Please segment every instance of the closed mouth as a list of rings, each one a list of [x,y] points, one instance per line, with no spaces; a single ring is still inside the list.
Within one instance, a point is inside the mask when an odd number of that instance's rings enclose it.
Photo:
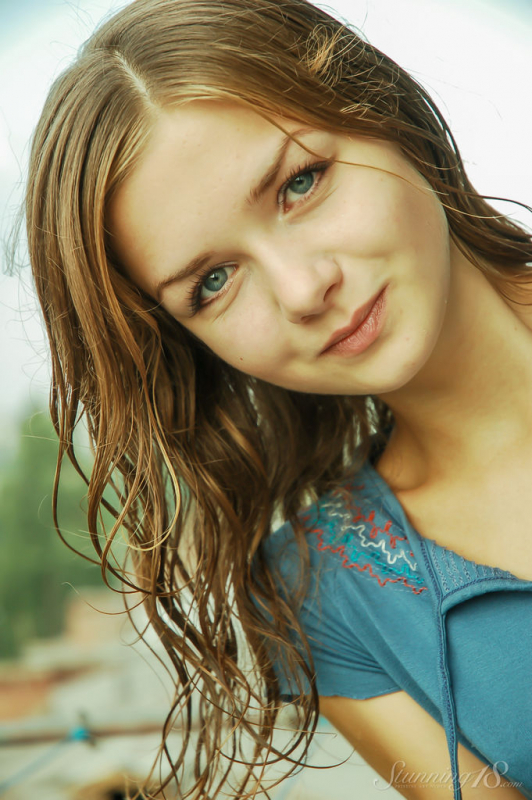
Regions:
[[[382,289],[372,298],[366,303],[355,311],[349,325],[336,331],[331,337],[322,351],[323,353],[343,339],[351,335],[360,327],[371,312],[375,304],[385,289]]]

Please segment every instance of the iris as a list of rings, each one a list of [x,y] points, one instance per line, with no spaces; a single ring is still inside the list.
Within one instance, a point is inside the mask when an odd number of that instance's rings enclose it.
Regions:
[[[311,172],[307,172],[300,175],[293,179],[290,184],[289,190],[298,194],[305,194],[311,189],[314,182],[314,174]]]
[[[216,292],[220,290],[227,281],[228,279],[226,268],[219,268],[210,273],[206,279],[204,283],[204,288],[209,291]]]

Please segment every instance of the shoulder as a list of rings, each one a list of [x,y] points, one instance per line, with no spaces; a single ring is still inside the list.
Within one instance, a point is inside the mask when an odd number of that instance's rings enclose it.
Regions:
[[[424,582],[419,571],[406,534],[390,512],[389,498],[384,496],[382,485],[378,482],[372,469],[365,464],[354,477],[344,482],[301,512],[299,517],[305,528],[310,570],[320,569],[326,575],[341,579],[344,573],[358,574],[378,587],[393,586],[417,593],[424,591]],[[301,552],[297,545],[292,527],[289,523],[285,523],[271,534],[266,544],[267,560],[273,560],[285,579],[301,568]]]

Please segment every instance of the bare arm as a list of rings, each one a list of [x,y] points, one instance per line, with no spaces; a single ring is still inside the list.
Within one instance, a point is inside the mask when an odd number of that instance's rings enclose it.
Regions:
[[[391,783],[408,800],[447,800],[452,797],[452,783],[449,753],[444,728],[404,691],[400,691],[370,699],[360,700],[336,696],[320,697],[320,711],[382,778],[382,788]],[[515,787],[505,786],[509,782],[503,774],[499,776],[459,743],[458,758],[463,800],[522,800],[523,796]]]

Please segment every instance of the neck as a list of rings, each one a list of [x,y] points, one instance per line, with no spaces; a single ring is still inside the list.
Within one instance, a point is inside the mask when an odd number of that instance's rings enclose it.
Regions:
[[[410,474],[406,481],[414,485],[424,483],[433,477],[480,468],[506,457],[510,458],[527,447],[532,454],[532,320],[529,309],[504,299],[480,271],[460,254],[456,256],[446,315],[438,342],[426,364],[406,386],[379,396],[393,411],[396,423],[387,451],[389,461],[398,455]]]

